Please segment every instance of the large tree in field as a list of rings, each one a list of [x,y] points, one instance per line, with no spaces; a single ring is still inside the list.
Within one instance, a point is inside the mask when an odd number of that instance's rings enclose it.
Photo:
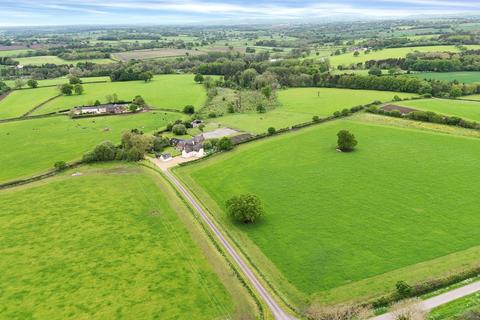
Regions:
[[[342,130],[337,133],[338,141],[338,149],[339,149],[344,152],[348,152],[353,151],[358,142],[357,141],[354,135],[347,130]]]
[[[235,196],[228,200],[226,203],[227,210],[229,215],[236,220],[247,224],[255,222],[264,212],[261,203],[260,199],[256,196],[251,194],[242,194],[244,195]]]

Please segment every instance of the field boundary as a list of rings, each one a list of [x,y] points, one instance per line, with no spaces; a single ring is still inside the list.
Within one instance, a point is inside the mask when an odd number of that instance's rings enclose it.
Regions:
[[[256,306],[257,306],[260,317],[262,320],[266,319],[265,311],[262,303],[251,287],[246,280],[239,271],[231,260],[226,254],[210,231],[205,225],[205,224],[198,216],[194,211],[190,204],[185,199],[169,179],[166,178],[165,174],[156,168],[143,163],[138,164],[151,170],[160,175],[163,180],[168,184],[180,200],[186,207],[194,219],[201,227],[201,228],[205,234],[217,251],[225,260],[227,264],[234,273],[236,277],[244,288],[245,288],[254,301]]]
[[[21,117],[25,117],[29,116],[32,113],[39,109],[43,106],[51,101],[55,100],[56,99],[62,95],[60,94],[57,95],[53,97],[49,98],[36,106],[22,115]]]
[[[17,121],[32,120],[41,118],[45,118],[59,116],[67,116],[69,115],[65,114],[53,112],[51,113],[44,114],[42,115],[36,115],[28,116],[22,117],[24,116],[19,117],[3,119],[0,119],[0,123],[14,122]]]

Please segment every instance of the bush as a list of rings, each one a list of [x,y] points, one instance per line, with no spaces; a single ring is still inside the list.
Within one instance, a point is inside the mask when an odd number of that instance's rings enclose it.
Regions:
[[[208,140],[207,140],[203,142],[203,148],[206,150],[211,150],[213,147],[213,145],[212,141]]]
[[[345,108],[345,109],[342,110],[341,113],[342,116],[346,116],[350,115],[350,110]]]
[[[62,171],[66,169],[67,169],[68,166],[67,165],[65,161],[57,161],[56,163],[55,161],[54,167],[56,171]]]
[[[256,108],[256,111],[259,113],[265,113],[266,111],[266,109],[264,105],[263,104],[259,104]]]
[[[202,74],[199,74],[197,73],[194,78],[194,81],[198,83],[203,83],[204,79],[204,78]]]
[[[27,85],[31,88],[37,88],[38,86],[38,82],[36,80],[32,79],[31,79],[27,81]]]
[[[395,95],[393,99],[395,101],[402,101],[402,99],[397,95]]]
[[[412,293],[412,287],[409,285],[404,281],[398,281],[396,284],[396,291],[399,296],[403,298],[410,297]]]
[[[212,112],[208,114],[208,117],[211,118],[216,118],[216,113]]]
[[[264,212],[261,203],[260,199],[256,196],[251,194],[246,194],[242,195],[233,197],[226,202],[226,207],[229,215],[234,219],[240,222],[247,224],[255,222]]]
[[[218,142],[218,144],[217,145],[219,150],[223,151],[227,151],[233,149],[233,143],[231,139],[227,137],[222,137]]]
[[[320,119],[319,116],[313,116],[312,119],[312,121],[317,122],[319,122]]]
[[[116,148],[111,142],[107,141],[96,146],[93,151],[88,153],[83,156],[83,160],[86,162],[109,161],[115,160],[116,156]]]
[[[186,105],[183,109],[183,112],[187,114],[191,115],[195,113],[195,109],[194,106],[190,105]]]
[[[357,140],[356,140],[354,135],[348,131],[346,130],[342,130],[337,133],[338,141],[338,149],[339,149],[343,152],[352,152],[357,144]]]
[[[273,127],[269,127],[267,131],[268,133],[268,134],[272,135],[276,133],[276,129]]]
[[[172,128],[172,132],[176,135],[185,135],[187,131],[186,128],[187,127],[183,124],[175,124]]]
[[[333,116],[338,118],[339,117],[341,116],[341,112],[339,111],[335,111],[333,114]]]
[[[133,162],[142,160],[144,157],[144,153],[138,149],[134,147],[133,147],[126,151],[126,160],[131,161]]]

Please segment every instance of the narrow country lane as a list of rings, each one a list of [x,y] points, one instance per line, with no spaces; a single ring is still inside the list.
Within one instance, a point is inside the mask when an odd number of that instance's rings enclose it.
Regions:
[[[233,259],[240,269],[269,308],[275,319],[282,320],[293,320],[295,318],[284,312],[265,288],[259,281],[256,276],[245,262],[223,235],[218,228],[212,221],[208,215],[197,202],[189,192],[169,171],[164,169],[163,171],[170,181],[174,184],[191,205],[197,212],[213,233],[223,247]]]

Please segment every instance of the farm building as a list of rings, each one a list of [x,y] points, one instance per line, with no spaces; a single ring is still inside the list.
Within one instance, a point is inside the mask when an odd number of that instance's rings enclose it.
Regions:
[[[74,107],[73,111],[75,115],[94,114],[119,114],[129,112],[128,105],[124,104],[103,104],[105,105],[92,106],[88,106]]]
[[[205,139],[203,135],[204,134],[200,134],[191,139],[188,140],[173,138],[170,141],[172,145],[179,151],[182,151],[182,158],[201,157],[204,155],[203,143]]]

